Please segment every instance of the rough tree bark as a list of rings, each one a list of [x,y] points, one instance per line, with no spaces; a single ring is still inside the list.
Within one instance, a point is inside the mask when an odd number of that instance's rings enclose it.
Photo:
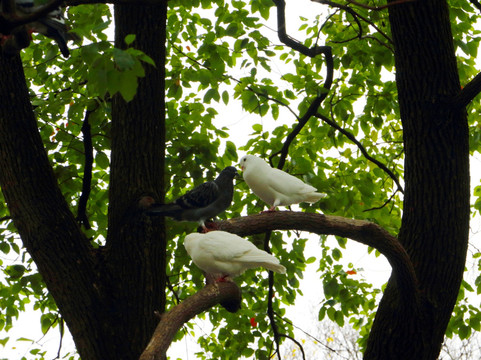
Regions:
[[[155,60],[157,67],[146,66],[146,78],[140,79],[137,97],[128,105],[114,96],[112,130],[112,152],[109,227],[106,246],[99,250],[93,249],[79,227],[60,191],[44,148],[32,109],[21,62],[18,56],[7,58],[0,53],[1,102],[0,111],[0,184],[16,227],[28,252],[32,256],[73,336],[78,352],[86,360],[137,359],[147,344],[158,320],[153,313],[164,311],[165,261],[165,240],[162,222],[152,223],[138,207],[139,196],[147,193],[162,201],[163,194],[164,112],[164,80],[166,1],[154,6],[116,5],[117,45],[123,47],[123,37],[129,33],[137,33],[136,45]],[[146,105],[145,98],[154,99]]]
[[[380,304],[369,339],[365,359],[437,359],[447,325],[456,300],[465,264],[469,225],[469,158],[467,117],[464,108],[453,106],[452,101],[461,91],[450,24],[447,1],[423,0],[389,7],[389,15],[395,48],[396,78],[403,129],[405,157],[405,184],[404,211],[399,239],[408,252],[415,268],[422,300],[419,312],[399,311],[400,306],[393,279],[391,279]]]

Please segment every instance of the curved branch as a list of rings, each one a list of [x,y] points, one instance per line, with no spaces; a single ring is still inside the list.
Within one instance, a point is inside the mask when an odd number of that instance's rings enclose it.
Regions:
[[[273,1],[277,8],[277,23],[279,40],[286,45],[306,56],[314,57],[322,53],[325,57],[326,65],[326,78],[323,87],[319,92],[318,95],[311,104],[305,114],[299,119],[298,123],[293,130],[287,137],[280,152],[275,153],[271,155],[270,160],[274,156],[280,153],[281,155],[277,168],[282,169],[285,163],[289,147],[291,143],[308,121],[316,112],[322,102],[326,97],[332,85],[334,64],[332,54],[332,50],[330,46],[320,46],[316,45],[310,48],[306,47],[298,41],[290,37],[286,32],[285,5],[285,0],[273,0]]]
[[[417,279],[413,265],[406,251],[397,238],[393,236],[377,224],[363,220],[348,219],[343,217],[312,213],[285,211],[276,211],[278,212],[265,213],[216,222],[217,229],[244,236],[263,233],[267,231],[280,230],[295,230],[306,231],[320,235],[334,235],[351,239],[376,249],[387,258],[391,266],[398,287],[402,305],[407,307],[416,308],[418,300],[418,295]]]
[[[323,121],[343,134],[355,144],[356,144],[359,149],[366,159],[372,162],[389,175],[396,184],[401,192],[404,193],[403,188],[399,180],[395,174],[384,164],[371,156],[360,142],[356,139],[354,135],[349,132],[341,127],[336,123],[325,116],[321,114],[317,113],[316,116]]]
[[[161,315],[161,319],[157,326],[149,343],[138,360],[160,360],[166,359],[166,352],[172,341],[175,335],[185,323],[197,315],[217,304],[226,301],[238,298],[240,295],[240,290],[236,284],[232,282],[225,282],[221,283],[215,283],[207,285],[199,291],[174,307],[166,313]]]

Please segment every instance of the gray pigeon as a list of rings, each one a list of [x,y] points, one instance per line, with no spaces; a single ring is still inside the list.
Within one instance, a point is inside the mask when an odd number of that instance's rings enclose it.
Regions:
[[[210,231],[205,225],[205,221],[214,217],[228,208],[232,202],[233,194],[233,178],[239,175],[235,167],[229,166],[222,170],[215,180],[206,182],[189,191],[172,203],[166,204],[154,204],[146,212],[149,216],[154,216],[158,215],[171,217],[178,221],[195,221],[199,223],[205,232]]]

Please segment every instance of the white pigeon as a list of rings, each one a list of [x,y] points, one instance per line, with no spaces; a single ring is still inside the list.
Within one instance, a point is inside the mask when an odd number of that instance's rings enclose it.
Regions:
[[[262,159],[252,155],[245,155],[240,161],[240,165],[243,172],[243,177],[249,187],[258,197],[271,206],[268,211],[275,211],[276,206],[286,206],[303,202],[315,203],[322,198],[327,196],[326,194],[317,192],[317,189],[310,185],[306,184],[301,180],[281,170],[272,167]]]
[[[253,244],[247,240],[234,234],[223,231],[211,231],[207,233],[192,233],[187,235],[184,240],[184,246],[187,252],[195,264],[208,275],[214,277],[217,281],[221,281],[238,276],[248,269],[262,266],[269,270],[284,274],[287,269],[282,265],[276,257],[264,251],[259,249]]]

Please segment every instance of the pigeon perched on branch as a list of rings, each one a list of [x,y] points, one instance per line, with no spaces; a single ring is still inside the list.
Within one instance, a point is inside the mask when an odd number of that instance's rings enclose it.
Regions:
[[[241,274],[246,270],[252,268],[261,267],[283,274],[286,272],[286,268],[282,265],[276,257],[264,251],[259,249],[253,244],[247,240],[234,234],[222,231],[211,231],[205,234],[197,233],[192,233],[187,235],[184,240],[184,245],[187,252],[195,264],[209,276],[213,276],[219,281],[226,281]]]
[[[205,232],[209,230],[205,225],[205,221],[214,217],[224,211],[230,206],[233,196],[233,178],[239,174],[235,167],[229,166],[222,170],[215,180],[206,182],[196,187],[179,198],[172,203],[166,204],[154,204],[147,210],[147,214],[153,216],[158,215],[171,217],[178,221],[194,221],[199,222]]]
[[[63,10],[59,7],[54,9],[45,16],[38,19],[31,23],[27,24],[27,28],[31,31],[40,33],[56,41],[63,56],[68,57],[70,56],[70,52],[66,43],[70,40],[78,40],[79,38],[77,35],[69,32],[64,20]],[[35,5],[34,0],[15,0],[16,7],[18,14],[23,16],[32,14],[40,10],[45,5]]]
[[[256,195],[265,202],[270,205],[269,211],[275,211],[276,206],[286,206],[303,202],[313,203],[328,195],[317,192],[317,189],[310,185],[306,184],[299,179],[281,170],[272,167],[262,159],[252,155],[245,155],[240,161],[240,165],[243,172],[243,176],[247,184]]]

